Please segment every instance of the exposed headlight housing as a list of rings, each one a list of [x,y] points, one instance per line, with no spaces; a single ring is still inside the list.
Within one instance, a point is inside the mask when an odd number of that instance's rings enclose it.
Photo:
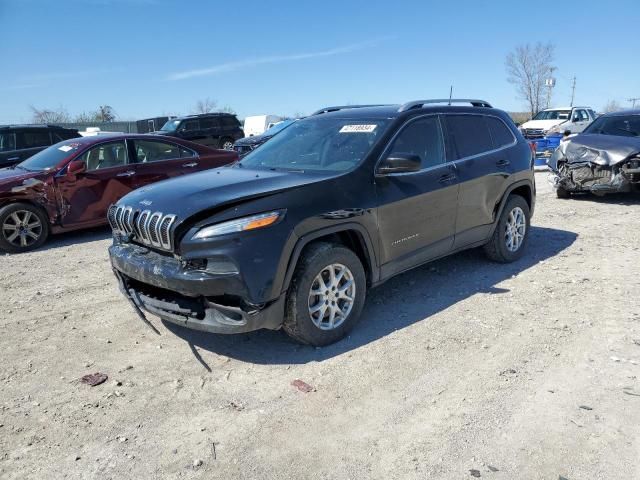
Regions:
[[[285,210],[280,210],[244,217],[201,228],[192,238],[193,240],[200,239],[210,238],[228,234],[264,228],[274,224],[284,217]]]

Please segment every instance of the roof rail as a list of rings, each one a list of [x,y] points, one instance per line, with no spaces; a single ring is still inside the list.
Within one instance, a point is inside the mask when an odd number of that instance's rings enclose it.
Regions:
[[[338,111],[345,109],[362,108],[371,107],[388,106],[384,104],[367,104],[365,105],[354,105],[332,106],[323,108],[311,114],[310,116],[313,116],[325,113],[333,112]]]
[[[45,123],[39,124],[35,124],[31,123],[33,124],[4,124],[0,125],[0,128],[66,128],[56,124]]]
[[[417,108],[422,108],[423,106],[428,104],[445,103],[449,105],[453,103],[468,103],[475,107],[480,107],[493,108],[487,101],[476,99],[465,99],[453,98],[451,99],[437,99],[419,100],[408,102],[402,105],[398,110],[398,112],[402,112]]]

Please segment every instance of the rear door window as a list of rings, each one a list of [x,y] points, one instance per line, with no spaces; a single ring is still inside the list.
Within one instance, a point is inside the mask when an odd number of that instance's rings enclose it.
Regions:
[[[485,117],[493,141],[493,145],[495,149],[511,145],[516,140],[513,134],[510,129],[506,126],[504,122],[497,118],[493,117]]]
[[[222,119],[222,123],[223,127],[230,128],[234,128],[239,126],[239,121],[234,117],[223,117]]]
[[[35,130],[31,131],[31,130],[19,133],[18,135],[21,141],[19,141],[23,148],[34,148],[47,146],[51,145],[51,140],[50,135],[48,130]]]
[[[405,127],[395,139],[388,155],[389,156],[396,154],[410,154],[419,156],[421,160],[421,168],[423,169],[436,166],[445,163],[444,147],[441,129],[439,120],[437,116],[429,116],[412,121]]]
[[[456,159],[460,159],[477,155],[490,151],[494,149],[491,135],[484,116],[478,115],[447,115],[445,116],[448,133],[451,139],[455,152],[454,154]]]
[[[158,141],[136,140],[134,142],[136,154],[136,163],[145,163],[169,160],[180,158],[180,154],[178,146],[173,144]]]
[[[221,124],[221,122],[219,118],[214,117],[210,117],[208,118],[204,118],[200,119],[201,128],[204,129],[216,129],[220,128]]]

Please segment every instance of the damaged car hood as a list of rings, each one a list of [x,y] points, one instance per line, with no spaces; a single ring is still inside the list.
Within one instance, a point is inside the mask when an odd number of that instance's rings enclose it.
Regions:
[[[4,192],[12,189],[16,187],[28,186],[34,183],[41,183],[40,181],[45,175],[41,172],[33,172],[15,168],[4,168],[0,170],[0,192]]]
[[[562,159],[566,158],[569,163],[592,163],[603,166],[612,166],[623,161],[629,157],[640,152],[640,138],[597,134],[581,134],[562,142],[549,160],[548,164],[553,170],[557,170],[557,162]]]
[[[135,209],[155,211],[177,215],[178,223],[204,210],[221,207],[226,204],[235,203],[269,195],[282,191],[333,177],[336,173],[303,173],[234,167],[225,167],[192,174],[160,182],[134,191],[122,198],[117,204],[131,207]]]

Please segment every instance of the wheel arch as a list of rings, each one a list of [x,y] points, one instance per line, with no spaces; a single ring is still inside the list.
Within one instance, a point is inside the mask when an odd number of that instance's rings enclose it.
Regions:
[[[367,231],[362,225],[355,223],[347,223],[314,231],[304,235],[298,239],[294,247],[287,263],[286,272],[281,290],[281,292],[287,292],[296,267],[303,251],[311,244],[322,241],[341,244],[350,249],[358,256],[362,263],[367,277],[367,285],[375,284],[379,279],[379,271],[375,251],[370,237]]]
[[[42,205],[29,198],[22,199],[14,199],[0,200],[0,209],[4,208],[11,205],[20,204],[25,204],[33,207],[37,209],[45,216],[47,222],[51,227],[52,221],[50,215],[46,208]]]
[[[530,210],[530,216],[532,216],[535,205],[535,188],[532,182],[529,179],[516,182],[507,188],[500,201],[496,206],[494,212],[494,220],[491,232],[491,236],[498,223],[506,202],[510,195],[518,195],[524,198],[528,205]]]

